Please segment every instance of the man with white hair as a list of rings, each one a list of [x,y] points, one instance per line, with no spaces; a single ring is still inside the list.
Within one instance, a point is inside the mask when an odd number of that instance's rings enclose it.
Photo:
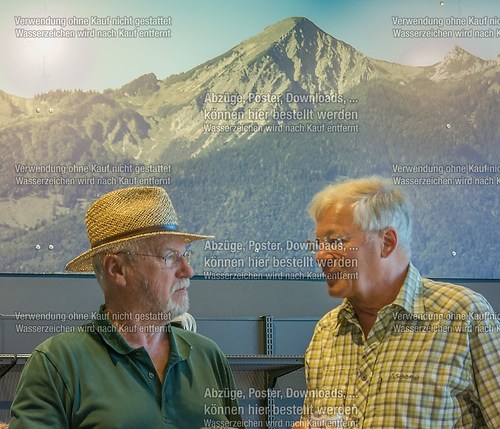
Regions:
[[[42,429],[53,428],[199,428],[207,426],[242,427],[240,408],[235,398],[233,377],[224,354],[212,341],[200,335],[172,325],[169,321],[189,310],[188,294],[189,280],[193,275],[185,244],[208,237],[179,231],[177,214],[164,188],[140,187],[116,190],[101,197],[91,205],[86,216],[86,224],[91,248],[68,263],[65,269],[76,272],[94,271],[104,294],[104,304],[94,321],[72,332],[57,335],[45,341],[34,350],[22,373],[12,407],[10,429],[25,428]]]
[[[307,392],[301,419],[294,427],[423,429],[500,428],[500,327],[498,316],[484,297],[464,287],[423,278],[410,261],[411,225],[408,203],[403,193],[389,181],[376,176],[344,181],[328,186],[315,195],[310,205],[310,214],[316,224],[316,257],[324,272],[330,296],[344,299],[342,304],[325,315],[318,323],[305,356]]]

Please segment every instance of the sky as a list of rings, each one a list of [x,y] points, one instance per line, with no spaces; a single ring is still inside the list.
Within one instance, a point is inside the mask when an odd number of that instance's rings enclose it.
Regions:
[[[415,66],[438,63],[456,45],[485,60],[496,59],[499,54],[500,11],[498,0],[226,0],[59,0],[2,0],[0,4],[0,52],[3,57],[0,67],[0,91],[26,98],[55,89],[80,89],[101,91],[108,88],[117,88],[146,73],[154,72],[159,79],[188,70],[227,51],[246,39],[257,34],[269,25],[291,16],[302,16],[308,18],[324,31],[336,38],[345,41],[368,57]],[[134,23],[137,18],[161,17],[166,25],[142,25],[138,30],[170,30],[170,37],[138,37],[138,33],[129,33],[130,37],[118,36],[118,29],[134,30],[135,26],[107,25],[106,17],[131,18]],[[495,37],[466,36],[461,38],[447,37],[394,37],[394,28],[406,30],[493,30]],[[442,19],[444,23],[440,28],[436,25],[394,25],[394,17]],[[64,18],[67,25],[29,25],[23,18]],[[75,37],[56,37],[46,32],[28,36],[22,31],[74,30]],[[84,30],[116,30],[116,34],[109,32],[110,37],[81,37],[75,31]],[[88,25],[71,25],[86,19],[90,20]],[[92,22],[92,17],[102,18],[102,22]],[[484,25],[480,19],[486,18],[488,23]],[[466,19],[465,26],[459,22]],[[497,19],[491,24],[490,18]]]

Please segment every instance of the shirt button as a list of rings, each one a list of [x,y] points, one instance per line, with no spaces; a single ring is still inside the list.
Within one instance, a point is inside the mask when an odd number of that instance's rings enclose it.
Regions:
[[[149,371],[148,376],[150,379],[154,379],[155,377],[154,373],[150,372]]]
[[[366,381],[367,380],[367,376],[365,374],[361,374],[360,378],[361,378],[362,381]]]

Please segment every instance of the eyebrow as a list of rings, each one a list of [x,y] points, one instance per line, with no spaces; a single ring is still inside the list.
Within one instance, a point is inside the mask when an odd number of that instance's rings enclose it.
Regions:
[[[344,234],[339,234],[335,232],[335,230],[330,229],[324,232],[323,237],[329,237],[333,236],[338,237],[343,235]],[[318,236],[318,234],[315,235]]]
[[[185,247],[181,249],[176,249],[172,247],[169,246],[162,249],[162,253],[165,254],[169,253],[170,252],[176,252],[181,254],[185,252],[187,249],[187,247]]]

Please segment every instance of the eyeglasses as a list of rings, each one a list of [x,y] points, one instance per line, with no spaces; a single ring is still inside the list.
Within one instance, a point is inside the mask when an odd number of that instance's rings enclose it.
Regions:
[[[307,240],[309,246],[309,250],[314,253],[321,251],[340,251],[344,252],[347,250],[345,244],[349,242],[353,236],[354,236],[360,232],[357,232],[352,234],[339,237],[330,237],[326,236],[322,238],[316,237],[315,239],[311,239]]]
[[[179,265],[183,257],[186,259],[188,263],[190,263],[193,252],[191,249],[189,249],[183,252],[180,252],[172,249],[168,249],[167,255],[163,256],[146,254],[126,251],[121,252],[117,252],[117,254],[123,254],[141,256],[149,257],[153,257],[163,259],[164,263],[167,268],[173,268]]]

